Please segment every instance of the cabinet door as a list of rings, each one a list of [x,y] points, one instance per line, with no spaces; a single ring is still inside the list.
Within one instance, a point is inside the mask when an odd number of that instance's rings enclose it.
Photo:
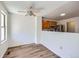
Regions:
[[[57,22],[55,21],[43,20],[42,21],[42,29],[50,29],[52,25],[53,26],[56,26],[57,24]]]
[[[50,26],[56,26],[57,22],[53,21],[50,21]]]
[[[49,27],[49,21],[44,21],[43,19],[42,24],[43,29],[48,29]]]

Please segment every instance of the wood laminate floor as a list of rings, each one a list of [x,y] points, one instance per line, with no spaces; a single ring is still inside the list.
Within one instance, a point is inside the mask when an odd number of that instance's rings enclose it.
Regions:
[[[54,53],[47,49],[47,48],[40,44],[36,44],[32,43],[33,44],[28,44],[20,46],[9,48],[8,49],[4,56],[4,58],[59,58],[59,56],[58,56]]]

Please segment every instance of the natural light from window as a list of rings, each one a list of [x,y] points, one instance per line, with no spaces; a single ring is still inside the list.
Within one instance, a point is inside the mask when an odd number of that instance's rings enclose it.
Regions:
[[[0,41],[2,42],[6,40],[6,34],[7,36],[6,32],[6,28],[7,30],[6,26],[5,22],[6,24],[6,13],[5,15],[4,11],[1,10],[1,16],[0,27],[1,27],[0,30],[1,28],[0,32],[1,36],[1,40]]]

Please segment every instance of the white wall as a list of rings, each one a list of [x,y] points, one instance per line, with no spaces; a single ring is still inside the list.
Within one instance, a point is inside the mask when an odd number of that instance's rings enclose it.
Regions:
[[[9,44],[9,47],[17,46],[18,45],[22,45],[30,43],[34,43],[35,41],[35,17],[31,16],[25,16],[14,14],[10,14],[11,16],[10,20],[11,22],[11,26],[10,24],[11,32],[10,30],[11,34],[10,32],[11,36]]]
[[[66,19],[58,21],[58,25],[59,24],[65,25],[65,31],[67,31],[67,22],[74,21],[75,23],[75,32],[78,33],[79,33],[79,17],[74,17],[72,18]]]
[[[8,47],[8,43],[7,45],[8,40],[6,41],[1,44],[1,41],[0,44],[0,57],[4,57],[3,56],[5,53]],[[3,10],[7,15],[8,17],[8,13],[5,8],[1,3],[0,1],[0,10]],[[8,19],[7,18],[7,20],[8,20]],[[7,37],[7,39],[8,39],[8,38]]]
[[[48,31],[50,32],[44,31],[43,30],[42,35],[41,43],[49,49],[55,53],[59,56],[65,58],[66,57],[67,59],[67,57],[69,58],[76,57],[74,58],[78,57],[79,59],[79,34],[75,33],[71,33],[57,32],[52,32]]]

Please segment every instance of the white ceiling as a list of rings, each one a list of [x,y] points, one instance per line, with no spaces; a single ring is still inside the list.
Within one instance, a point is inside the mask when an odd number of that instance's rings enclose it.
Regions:
[[[79,7],[79,2],[78,1],[76,2],[62,1],[7,1],[3,2],[6,7],[10,13],[19,14],[24,15],[26,14],[19,13],[16,11],[26,10],[26,8],[27,8],[33,3],[35,3],[36,8],[43,8],[43,10],[41,10],[38,14],[39,16],[43,16],[49,18],[58,19],[56,20],[64,19],[72,17],[79,16],[79,10],[78,5]],[[61,13],[65,13],[67,14],[63,17],[60,16]]]
[[[47,15],[44,17],[51,18],[59,20],[59,19],[62,20],[60,19],[65,19],[75,17],[79,16],[79,9],[78,5],[79,7],[79,2],[78,1],[76,2],[69,2],[65,4],[51,12]],[[59,15],[62,13],[66,13],[66,15],[62,17]]]

